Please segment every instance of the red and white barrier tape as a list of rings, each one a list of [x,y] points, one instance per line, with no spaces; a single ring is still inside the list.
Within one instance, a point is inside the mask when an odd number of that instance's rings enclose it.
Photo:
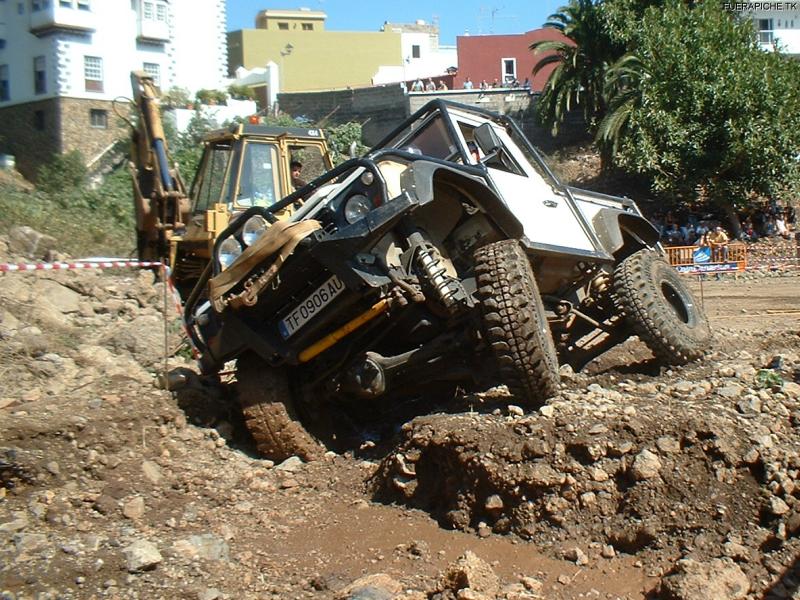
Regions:
[[[0,272],[9,272],[63,270],[90,269],[125,268],[150,268],[163,266],[161,262],[157,261],[112,260],[95,261],[87,260],[85,261],[46,263],[0,263]]]
[[[126,268],[164,268],[164,277],[176,311],[180,317],[183,327],[187,334],[195,359],[200,355],[193,343],[183,316],[182,302],[172,280],[170,268],[159,261],[143,261],[123,259],[101,259],[95,260],[89,259],[70,262],[40,263],[0,263],[0,273],[7,272],[21,272],[67,270]]]

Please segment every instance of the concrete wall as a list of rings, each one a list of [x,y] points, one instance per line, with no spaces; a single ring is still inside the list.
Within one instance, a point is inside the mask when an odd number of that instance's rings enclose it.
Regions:
[[[428,102],[438,98],[474,106],[509,116],[515,120],[535,146],[547,152],[589,139],[581,113],[573,111],[561,127],[557,138],[553,138],[547,130],[537,126],[533,112],[538,95],[533,95],[521,90],[490,90],[485,92],[457,90],[438,92],[404,94],[400,86],[385,86],[329,92],[288,93],[279,95],[279,102],[282,110],[293,116],[303,116],[315,121],[326,117],[329,124],[338,124],[354,121],[362,123],[364,143],[369,146],[374,145],[405,119]]]

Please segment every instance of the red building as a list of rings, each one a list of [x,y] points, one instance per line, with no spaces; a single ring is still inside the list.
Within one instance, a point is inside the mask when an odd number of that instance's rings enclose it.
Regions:
[[[454,89],[462,89],[466,78],[470,78],[476,90],[483,79],[491,86],[496,80],[499,85],[507,84],[516,79],[521,85],[528,77],[533,93],[541,91],[555,65],[548,66],[533,77],[532,71],[541,54],[535,55],[529,48],[532,43],[542,40],[560,40],[573,44],[568,38],[554,28],[541,28],[521,34],[462,36],[457,36],[458,73],[455,78]]]

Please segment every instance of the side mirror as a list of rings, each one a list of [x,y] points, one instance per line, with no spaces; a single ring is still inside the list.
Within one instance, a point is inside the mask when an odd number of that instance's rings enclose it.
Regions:
[[[485,155],[491,154],[501,148],[502,144],[500,139],[491,124],[487,122],[476,128],[474,132],[474,138],[478,146]]]

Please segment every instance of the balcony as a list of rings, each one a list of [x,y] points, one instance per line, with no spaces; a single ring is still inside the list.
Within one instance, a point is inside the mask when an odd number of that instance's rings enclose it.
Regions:
[[[86,10],[55,5],[30,13],[30,32],[37,36],[42,36],[55,31],[69,31],[83,33],[90,33],[96,31],[96,15],[91,10]]]
[[[170,39],[170,29],[167,22],[142,18],[138,18],[138,33],[137,37],[140,41],[151,42],[168,42]]]

